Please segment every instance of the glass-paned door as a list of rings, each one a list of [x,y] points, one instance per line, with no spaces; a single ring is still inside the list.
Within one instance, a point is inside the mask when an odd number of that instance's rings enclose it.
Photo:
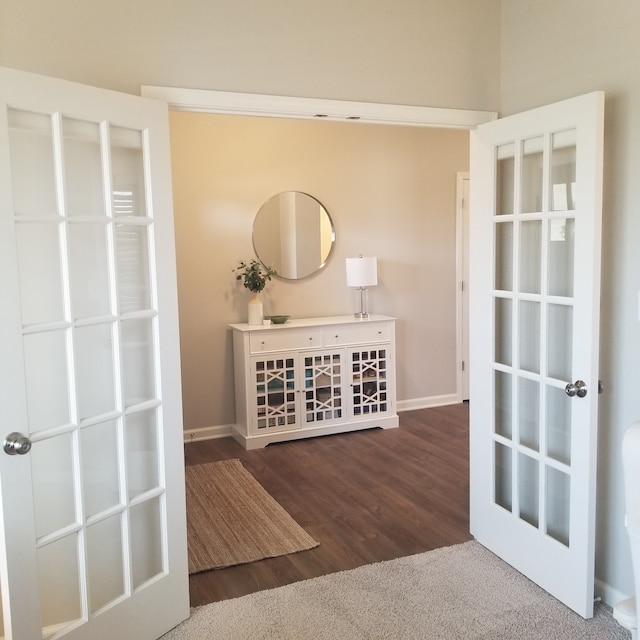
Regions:
[[[284,353],[271,355],[267,357],[253,357],[251,363],[251,376],[254,389],[253,396],[255,403],[254,414],[251,422],[252,432],[256,434],[299,428],[298,397],[295,386],[297,366],[297,358],[293,355]]]
[[[304,388],[302,392],[304,407],[303,412],[305,427],[314,425],[320,426],[327,425],[337,422],[343,422],[346,416],[345,411],[343,394],[344,360],[344,350],[335,350],[337,351],[301,354]]]
[[[392,409],[389,402],[390,396],[388,386],[389,382],[388,369],[390,365],[389,358],[389,352],[387,347],[367,349],[353,348],[349,349],[350,384],[352,389],[350,407],[350,413],[353,418],[371,418],[384,415]]]
[[[0,68],[0,292],[4,304],[0,319],[1,371],[0,403],[6,410],[4,453],[0,452],[3,541],[0,583],[2,588],[5,637],[14,640],[52,638],[104,640],[116,637],[156,638],[188,615],[183,462],[173,235],[167,141],[166,105]]]
[[[593,608],[595,512],[595,457],[597,418],[599,287],[601,207],[603,94],[596,93],[480,126],[472,136],[471,211],[471,325],[471,530],[477,539],[585,617],[591,617]]]

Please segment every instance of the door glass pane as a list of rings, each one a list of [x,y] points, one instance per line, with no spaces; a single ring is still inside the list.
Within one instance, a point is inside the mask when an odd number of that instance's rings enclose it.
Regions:
[[[65,186],[65,210],[67,216],[106,216],[104,200],[103,175],[101,157],[100,134],[99,125],[95,123],[63,118],[63,131]]]
[[[120,307],[120,313],[125,313],[149,309],[151,305],[149,289],[150,285],[149,276],[149,258],[147,230],[146,226],[121,225],[116,226],[116,253],[118,284],[118,295]]]
[[[513,222],[498,222],[495,226],[495,232],[496,236],[495,243],[496,258],[495,273],[495,289],[505,291],[513,291]]]
[[[494,476],[495,486],[494,490],[495,494],[494,499],[496,504],[510,511],[512,510],[512,450],[511,448],[496,442],[495,445],[495,465]]]
[[[495,298],[495,362],[507,365],[512,365],[512,300],[504,298]]]
[[[572,408],[571,398],[567,396],[564,390],[556,387],[547,386],[546,419],[547,455],[552,458],[567,465],[571,465],[571,430]]]
[[[521,205],[520,212],[525,213],[542,212],[543,166],[543,137],[523,141],[523,150],[521,180]]]
[[[38,549],[37,558],[40,597],[42,612],[43,637],[47,638],[67,625],[81,617],[80,589],[78,560],[79,556],[77,545],[77,534],[72,534]]]
[[[110,306],[107,247],[107,227],[102,224],[88,224],[76,223],[68,225],[68,239],[72,310],[75,319],[107,315],[110,311]]]
[[[160,500],[156,498],[142,503],[133,507],[130,512],[131,536],[131,548],[133,575],[133,588],[137,589],[146,582],[163,571],[163,559]]]
[[[60,321],[64,319],[64,309],[60,254],[59,227],[58,223],[37,223],[17,223],[16,228],[16,237],[22,319],[23,325]]]
[[[123,389],[124,405],[129,406],[156,397],[155,388],[153,327],[151,319],[138,319],[121,321],[121,338],[122,360]]]
[[[49,331],[44,333],[24,334],[23,341],[29,426],[30,435],[48,428],[69,424],[70,418],[68,372],[66,337],[66,331]]]
[[[574,210],[576,203],[576,130],[571,130],[554,134],[552,138],[551,167],[551,187],[550,191],[551,203],[550,210],[557,211]]]
[[[102,607],[124,594],[123,548],[122,543],[121,515],[117,514],[90,526],[86,529],[87,553],[87,566],[90,600],[90,609],[93,614]]]
[[[497,151],[496,178],[496,215],[502,215],[514,214],[514,206],[515,162],[515,145],[512,143],[500,146]]]
[[[77,522],[75,497],[73,437],[68,433],[36,442],[30,452],[32,469],[35,527],[37,538],[53,533]]]
[[[127,476],[129,491],[129,497],[133,498],[149,490],[156,488],[159,483],[158,456],[159,456],[157,422],[155,409],[126,414],[125,419],[125,431],[128,471]]]
[[[539,451],[540,389],[539,382],[520,377],[519,381],[518,408],[519,430],[519,440],[521,444],[535,451]]]
[[[117,449],[117,424],[114,420],[85,427],[81,430],[81,444],[85,516],[90,517],[120,503],[118,450]]]
[[[495,433],[510,439],[512,438],[512,375],[499,371],[495,371]]]
[[[571,378],[573,315],[573,308],[565,305],[548,304],[548,376],[567,381]]]
[[[547,467],[546,488],[546,511],[547,533],[549,535],[566,546],[569,546],[570,540],[570,476],[552,467]]]
[[[78,398],[79,418],[83,419],[99,415],[115,409],[114,372],[112,328],[109,323],[75,328],[76,383]]]
[[[533,293],[537,294],[541,292],[541,247],[542,225],[541,221],[530,221],[524,222],[520,225],[520,291],[526,293]]]
[[[574,244],[575,220],[571,218],[555,218],[549,220],[548,272],[548,291],[550,295],[572,297],[573,293],[574,267]]]
[[[520,368],[535,373],[540,373],[540,304],[536,302],[526,301],[520,301],[519,309],[520,313],[519,325],[520,331]]]
[[[523,520],[536,527],[539,525],[539,465],[538,461],[523,453],[518,453],[518,485],[519,507],[519,517]]]
[[[8,109],[10,155],[14,210],[16,215],[46,216],[58,214],[56,196],[53,144],[51,118],[47,115]],[[33,186],[37,179],[37,189]]]
[[[113,211],[115,217],[130,216],[147,216],[146,208],[143,149],[141,131],[116,127],[110,127],[113,192]]]

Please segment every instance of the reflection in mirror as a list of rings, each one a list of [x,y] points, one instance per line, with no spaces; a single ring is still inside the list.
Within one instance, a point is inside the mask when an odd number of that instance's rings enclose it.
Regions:
[[[335,233],[332,221],[327,211],[321,203],[310,195],[299,192],[284,192],[270,198],[259,210],[254,221],[253,236],[254,249],[260,261],[276,270],[279,277],[294,280],[304,278],[323,268],[327,262],[335,241]]]

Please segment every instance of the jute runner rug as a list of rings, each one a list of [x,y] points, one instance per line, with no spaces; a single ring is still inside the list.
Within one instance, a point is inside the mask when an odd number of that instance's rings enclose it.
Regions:
[[[239,460],[235,459],[186,467],[186,488],[189,566],[189,572],[194,573],[283,555],[309,549],[318,545],[268,493],[243,466]]]

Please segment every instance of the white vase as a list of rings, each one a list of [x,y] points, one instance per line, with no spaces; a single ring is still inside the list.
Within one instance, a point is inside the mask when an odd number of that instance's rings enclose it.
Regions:
[[[251,299],[248,304],[248,325],[261,325],[263,322],[263,305],[260,298],[259,294],[255,293]]]

